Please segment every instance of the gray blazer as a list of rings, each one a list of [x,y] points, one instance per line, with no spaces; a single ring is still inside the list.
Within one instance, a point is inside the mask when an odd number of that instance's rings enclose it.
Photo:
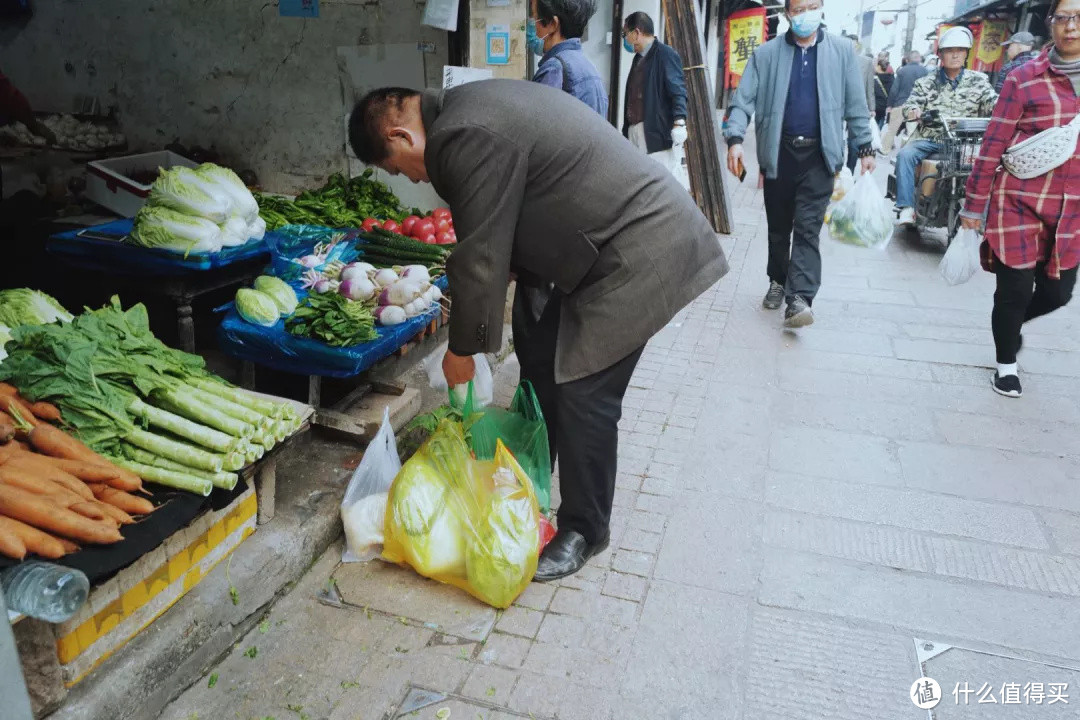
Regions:
[[[776,179],[784,112],[795,49],[787,33],[777,37],[758,47],[751,56],[731,103],[725,136],[731,143],[744,138],[751,118],[755,116],[757,151],[759,166],[769,179]],[[818,43],[817,76],[822,151],[829,168],[838,173],[845,159],[846,145],[844,134],[844,122],[857,147],[870,146],[872,139],[869,123],[870,107],[867,103],[867,86],[851,41],[821,30]],[[872,84],[868,88],[872,99]]]
[[[683,307],[719,280],[729,267],[714,231],[689,194],[662,165],[638,152],[615,128],[577,99],[554,88],[519,80],[490,80],[466,84],[447,91],[426,91],[421,102],[427,138],[425,164],[433,187],[449,203],[459,241],[446,265],[453,301],[450,323],[450,350],[460,355],[497,351],[501,344],[504,307],[511,271],[529,274],[563,292],[555,362],[556,383],[569,382],[606,369],[643,345]]]

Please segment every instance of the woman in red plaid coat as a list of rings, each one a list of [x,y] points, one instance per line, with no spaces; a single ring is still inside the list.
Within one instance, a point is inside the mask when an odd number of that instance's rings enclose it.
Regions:
[[[1041,176],[1024,181],[1010,174],[1000,164],[1006,149],[1047,129],[1068,124],[1080,110],[1080,0],[1058,0],[1052,4],[1048,19],[1054,46],[1009,74],[1004,84],[976,162],[967,183],[965,206],[960,217],[965,228],[979,230],[985,217],[985,238],[981,248],[983,268],[996,274],[992,327],[996,348],[997,370],[991,380],[995,391],[1010,398],[1022,396],[1015,357],[1022,344],[1021,329],[1024,322],[1046,314],[1066,304],[1071,297],[1080,263],[1080,158],[1075,151],[1064,164]]]

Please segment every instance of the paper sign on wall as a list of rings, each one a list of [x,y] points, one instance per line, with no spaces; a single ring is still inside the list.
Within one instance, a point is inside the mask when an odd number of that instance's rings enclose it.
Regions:
[[[279,0],[279,15],[285,17],[296,17],[315,18],[319,16],[319,0]]]
[[[510,62],[510,30],[509,25],[502,25],[488,24],[486,34],[486,62],[490,65],[504,65]]]
[[[444,66],[443,79],[443,90],[448,89],[471,82],[493,78],[493,73],[490,69],[453,66]]]

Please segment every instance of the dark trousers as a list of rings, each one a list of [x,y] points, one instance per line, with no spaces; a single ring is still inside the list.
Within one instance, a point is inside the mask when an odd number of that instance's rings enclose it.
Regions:
[[[996,269],[996,279],[997,283],[992,314],[992,327],[996,350],[997,362],[1001,364],[1015,364],[1019,348],[1021,328],[1025,322],[1049,313],[1067,304],[1071,298],[1077,277],[1077,268],[1061,271],[1059,280],[1051,279],[1046,275],[1042,266],[1026,269],[1016,269],[999,264]]]
[[[578,380],[559,384],[555,382],[555,354],[561,298],[557,291],[548,300],[538,320],[522,287],[519,283],[513,305],[513,336],[522,376],[533,384],[546,422],[553,464],[558,461],[561,502],[557,515],[559,529],[579,531],[591,545],[607,540],[616,478],[619,421],[625,392],[644,347],[610,367]]]
[[[786,141],[782,141],[779,156],[777,179],[765,179],[764,196],[768,227],[769,255],[767,271],[769,279],[784,286],[786,300],[790,303],[795,295],[799,295],[810,304],[821,286],[821,262],[819,239],[825,212],[833,191],[834,176],[825,163],[820,147],[794,148]]]

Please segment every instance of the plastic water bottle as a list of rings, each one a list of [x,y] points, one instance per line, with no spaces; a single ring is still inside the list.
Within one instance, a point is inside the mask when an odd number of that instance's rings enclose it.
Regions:
[[[70,619],[86,600],[89,589],[89,582],[85,574],[78,570],[38,561],[28,561],[9,568],[0,573],[0,584],[9,609],[31,617],[53,623],[60,623]]]

